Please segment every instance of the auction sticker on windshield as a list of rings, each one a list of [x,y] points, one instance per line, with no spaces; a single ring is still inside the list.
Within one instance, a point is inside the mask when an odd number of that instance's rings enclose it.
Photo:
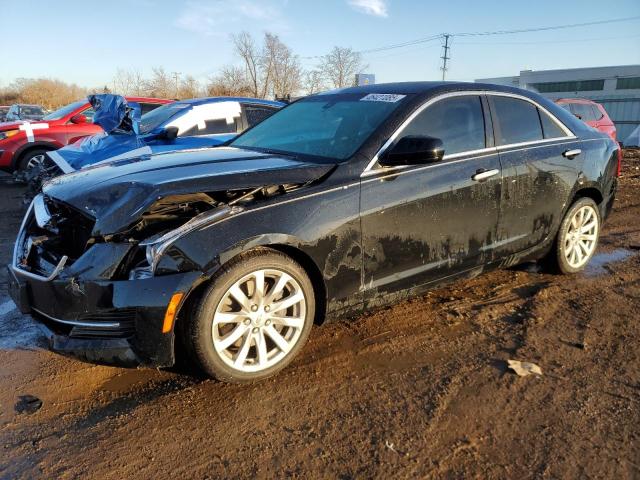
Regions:
[[[399,101],[406,97],[405,95],[395,94],[368,94],[359,101],[368,101],[383,102],[394,103]]]

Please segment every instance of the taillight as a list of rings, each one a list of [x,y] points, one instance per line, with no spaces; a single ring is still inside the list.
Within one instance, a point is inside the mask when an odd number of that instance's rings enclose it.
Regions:
[[[621,174],[622,164],[623,153],[622,155],[622,148],[621,150],[619,143],[618,145],[618,151],[617,149],[618,155],[618,162],[616,175],[618,178]]]

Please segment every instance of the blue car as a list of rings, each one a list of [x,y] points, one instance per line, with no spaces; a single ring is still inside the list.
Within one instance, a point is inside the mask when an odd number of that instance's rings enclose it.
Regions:
[[[68,173],[99,163],[136,158],[149,154],[205,148],[219,145],[233,138],[246,129],[260,122],[284,106],[284,103],[251,98],[229,97],[218,97],[184,100],[162,106],[136,119],[136,109],[127,105],[122,97],[111,95],[96,95],[89,99],[98,105],[96,112],[100,112],[100,104],[108,123],[115,125],[110,128],[103,124],[105,132],[83,139],[56,151],[48,152],[50,158],[56,166],[57,174]]]

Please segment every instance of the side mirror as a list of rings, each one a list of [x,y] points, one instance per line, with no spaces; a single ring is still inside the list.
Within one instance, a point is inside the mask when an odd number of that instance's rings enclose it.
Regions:
[[[402,138],[385,153],[378,163],[384,166],[391,166],[414,165],[442,161],[444,154],[443,142],[437,138],[426,136],[407,136]]]
[[[70,120],[72,124],[82,124],[87,122],[87,118],[85,115],[81,114],[77,114],[77,115],[72,116]]]
[[[171,141],[175,140],[178,136],[179,128],[174,126],[169,126],[171,127],[166,127],[159,136],[159,138],[160,138]]]
[[[574,116],[581,120],[582,120],[582,116],[578,114],[574,114]]]

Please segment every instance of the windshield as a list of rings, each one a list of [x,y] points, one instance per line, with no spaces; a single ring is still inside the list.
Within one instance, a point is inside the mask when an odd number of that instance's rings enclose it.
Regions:
[[[43,117],[43,120],[59,120],[76,110],[85,105],[89,106],[86,100],[81,100],[62,107]]]
[[[21,105],[20,110],[21,115],[43,115],[44,111],[41,107],[37,106],[22,106]]]
[[[161,126],[180,113],[189,109],[192,105],[183,103],[174,103],[170,104],[167,104],[157,108],[148,113],[144,114],[141,118],[140,129],[140,133],[145,134]]]
[[[403,103],[406,95],[361,94],[322,94],[301,100],[279,111],[233,141],[230,145],[242,148],[272,150],[284,153],[306,155],[334,160],[345,160],[354,154],[380,125]]]

